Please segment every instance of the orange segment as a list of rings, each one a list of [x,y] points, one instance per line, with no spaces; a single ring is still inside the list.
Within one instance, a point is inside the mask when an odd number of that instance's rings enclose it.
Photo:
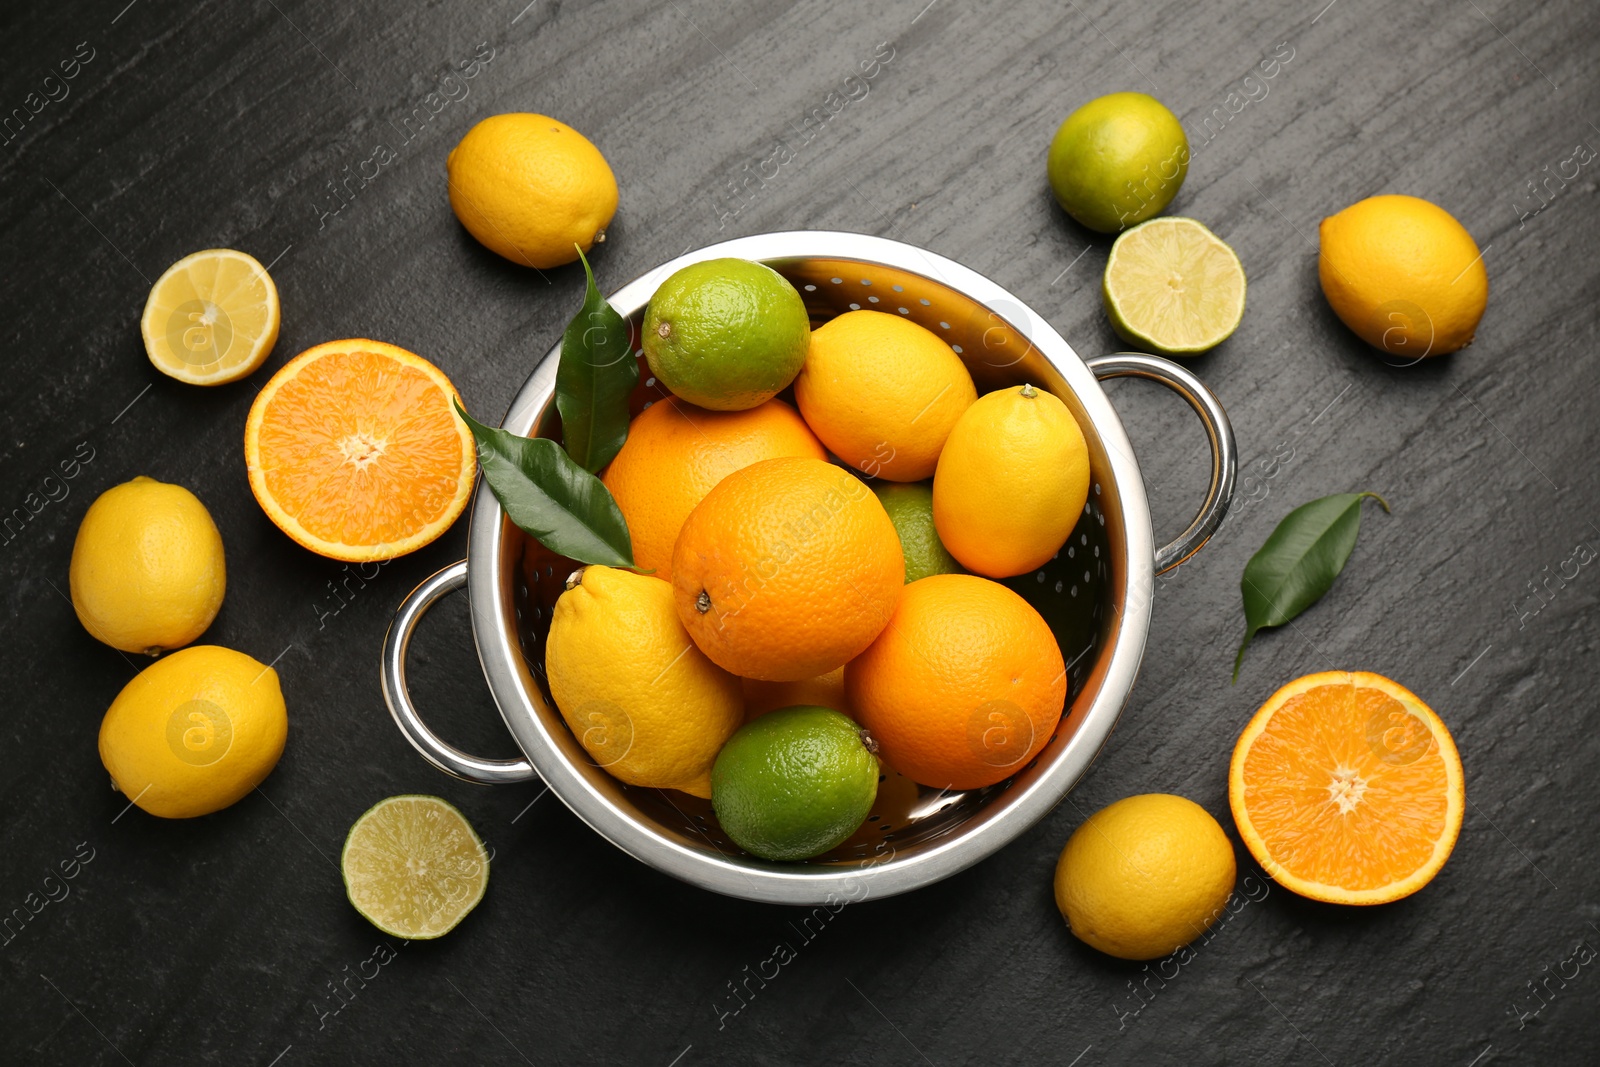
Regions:
[[[1230,804],[1242,839],[1260,865],[1278,882],[1302,896],[1333,903],[1374,904],[1400,899],[1427,885],[1448,858],[1460,829],[1464,804],[1463,769],[1453,739],[1440,718],[1409,690],[1380,675],[1364,672],[1325,672],[1299,678],[1277,691],[1254,716],[1236,743],[1230,770]]]
[[[436,539],[461,514],[471,493],[476,471],[475,446],[470,432],[451,407],[458,394],[441,370],[411,352],[382,342],[356,339],[324,343],[307,350],[279,370],[256,397],[246,426],[245,449],[251,490],[270,518],[290,537],[318,554],[346,561],[384,560],[408,553]]]

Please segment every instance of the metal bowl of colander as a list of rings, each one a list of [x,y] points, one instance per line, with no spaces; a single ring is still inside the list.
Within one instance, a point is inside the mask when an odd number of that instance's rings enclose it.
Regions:
[[[427,579],[403,601],[384,641],[381,678],[386,703],[408,741],[436,768],[472,783],[499,784],[541,779],[577,816],[617,847],[669,875],[720,894],[781,904],[810,905],[890,896],[928,885],[983,860],[1046,815],[1080,781],[1109,736],[1130,694],[1145,649],[1155,576],[1195,553],[1221,523],[1231,498],[1237,464],[1232,429],[1214,394],[1190,372],[1167,359],[1131,352],[1084,361],[1045,320],[998,284],[947,258],[895,240],[844,232],[796,231],[746,237],[702,248],[662,264],[615,293],[609,301],[637,333],[648,300],[662,281],[689,263],[725,256],[763,261],[789,279],[801,294],[816,325],[849,309],[868,308],[909,318],[947,341],[964,360],[980,392],[1027,382],[1050,389],[1072,410],[1087,439],[1093,481],[1084,513],[1058,556],[1038,572],[1008,580],[1051,624],[1068,667],[1068,702],[1055,734],[1039,754],[994,787],[956,792],[921,787],[886,770],[872,816],[852,838],[831,852],[804,863],[770,863],[743,852],[721,832],[709,802],[680,793],[627,786],[592,761],[554,705],[544,674],[544,642],[553,605],[575,564],[544,549],[509,521],[492,493],[480,484],[472,510],[468,556]],[[420,618],[439,598],[464,585],[468,587],[472,629],[485,678],[507,727],[526,758],[499,761],[474,757],[441,740],[423,721],[406,691],[407,645]],[[1200,416],[1211,447],[1210,483],[1199,515],[1176,540],[1157,550],[1140,469],[1123,427],[1097,380],[1121,375],[1157,380],[1179,393]],[[553,436],[559,424],[553,401],[559,345],[532,371],[502,423],[516,434]],[[634,408],[663,392],[644,374]]]

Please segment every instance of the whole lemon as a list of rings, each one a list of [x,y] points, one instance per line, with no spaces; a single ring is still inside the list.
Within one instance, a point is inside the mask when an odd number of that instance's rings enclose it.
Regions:
[[[970,374],[951,346],[922,326],[890,313],[862,309],[841,314],[814,331],[804,365],[794,383],[796,401],[803,416],[821,441],[843,461],[869,476],[894,481],[918,481],[931,476],[951,428],[978,396]]]
[[[601,566],[589,566],[574,574],[554,608],[544,661],[551,693],[571,731],[598,765],[620,780],[637,786],[677,789],[707,799],[711,794],[710,770],[722,745],[743,722],[743,699],[739,679],[711,662],[693,643],[678,618],[671,585],[662,579]]]
[[[222,606],[226,582],[222,539],[206,507],[188,489],[141,476],[107,490],[91,504],[78,530],[71,558],[69,576],[71,597],[78,619],[95,638],[122,651],[155,654],[191,643],[207,629]]]
[[[204,645],[184,649],[153,663],[126,685],[105,714],[99,734],[99,754],[117,789],[143,810],[163,818],[191,818],[220,810],[240,800],[264,780],[278,762],[286,741],[287,715],[276,671],[247,655],[221,647]]]
[[[1319,279],[1325,296],[1338,317],[1363,340],[1394,355],[1417,359],[1454,352],[1470,344],[1488,301],[1488,278],[1478,247],[1466,229],[1447,211],[1425,200],[1405,195],[1384,195],[1367,198],[1326,219],[1320,225]]]
[[[1073,834],[1060,855],[1054,878],[1055,899],[1074,936],[1098,950],[1123,959],[1144,960],[1164,957],[1201,935],[1221,914],[1235,885],[1236,867],[1232,846],[1218,822],[1200,806],[1181,796],[1147,793],[1119,800],[1091,816]]]
[[[1177,117],[1156,99],[1142,92],[1121,92],[1104,95],[1079,107],[1060,125],[1050,144],[1047,160],[1049,181],[1059,205],[1080,224],[1100,232],[1115,232],[1156,215],[1173,200],[1185,179],[1190,153],[1186,135]]]
[[[596,146],[574,129],[548,116],[528,113],[506,113],[485,118],[468,131],[447,158],[449,196],[453,210],[465,228],[482,244],[511,261],[537,268],[551,268],[575,261],[580,247],[585,253],[603,237],[617,209],[618,189],[613,172]]]
[[[1086,441],[1072,413],[1058,397],[1030,384],[989,392],[970,407],[953,428],[939,460],[933,483],[933,517],[938,536],[953,557],[969,570],[995,579],[1026,573],[1051,559],[1080,519],[1087,499],[1090,472]]]

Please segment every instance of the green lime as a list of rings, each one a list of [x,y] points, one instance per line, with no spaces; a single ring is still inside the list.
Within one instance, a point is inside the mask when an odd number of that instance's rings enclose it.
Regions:
[[[364,813],[350,829],[340,860],[348,898],[357,911],[385,933],[410,940],[438,938],[453,928],[481,901],[487,887],[489,859],[482,842],[462,813],[442,798],[424,795],[403,795],[386,798]]]
[[[851,836],[865,820],[875,800],[880,770],[868,736],[854,721],[839,712],[822,707],[801,705],[779,709],[745,724],[723,746],[712,770],[712,803],[722,828],[735,843],[754,855],[771,860],[801,860],[827,852]]]
[[[784,277],[763,264],[731,257],[695,263],[678,271],[661,284],[649,302],[644,318],[642,346],[653,375],[674,393],[692,404],[715,410],[746,410],[766,402],[791,383],[804,364],[810,341],[810,324],[802,297]]]
[[[1238,257],[1229,246],[1199,222],[1180,216],[1152,220],[1122,233],[1112,245],[1103,280],[1103,300],[1115,332],[1131,344],[1162,355],[1191,355],[1213,348],[1233,333],[1241,321],[1245,303],[1246,278]]]
[[[935,529],[932,506],[932,490],[930,482],[896,483],[875,479],[869,483],[894,525],[900,541],[905,562],[905,580],[907,584],[934,574],[966,573],[944,546]]]
[[[1188,140],[1177,117],[1157,100],[1144,93],[1118,92],[1097,98],[1077,109],[1057,128],[1048,153],[1048,177],[1056,199],[1067,213],[1086,227],[1101,232],[1115,232],[1156,215],[1172,201],[1185,179],[1189,158]]]

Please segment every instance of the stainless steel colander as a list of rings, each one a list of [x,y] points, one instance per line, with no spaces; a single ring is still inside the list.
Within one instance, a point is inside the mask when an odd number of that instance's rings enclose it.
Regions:
[[[1154,577],[1197,551],[1221,523],[1231,498],[1237,463],[1232,429],[1218,400],[1194,375],[1171,361],[1133,352],[1083,361],[1046,321],[999,285],[952,260],[901,242],[854,233],[801,231],[749,236],[690,252],[656,268],[614,294],[610,302],[637,332],[647,301],[664,279],[689,263],[727,256],[763,261],[787,277],[803,295],[815,325],[849,309],[868,308],[909,318],[948,341],[968,366],[980,392],[1028,381],[1051,390],[1069,406],[1086,435],[1093,483],[1084,514],[1056,559],[1037,572],[1007,581],[1049,621],[1068,665],[1069,701],[1056,733],[1040,754],[995,787],[959,792],[935,791],[888,773],[871,817],[849,841],[825,856],[803,863],[771,863],[744,854],[722,834],[709,803],[680,793],[628,787],[597,766],[580,745],[551,700],[543,672],[543,646],[552,607],[575,564],[544,549],[508,521],[493,495],[480,485],[472,511],[468,557],[431,576],[403,601],[384,641],[381,684],[391,713],[410,742],[434,767],[468,781],[492,785],[542,778],[552,792],[592,828],[630,855],[684,881],[730,896],[795,905],[890,896],[936,882],[989,856],[1050,811],[1085,774],[1128,700],[1146,644]],[[469,588],[473,634],[489,689],[526,759],[488,760],[474,757],[442,741],[423,722],[406,692],[405,657],[414,628],[434,601],[464,584]],[[1210,485],[1198,516],[1174,542],[1156,550],[1141,473],[1121,423],[1096,379],[1131,375],[1159,381],[1181,394],[1202,419],[1212,450]],[[522,435],[552,435],[558,345],[529,376],[502,423]],[[663,394],[651,378],[641,382],[635,408]]]

